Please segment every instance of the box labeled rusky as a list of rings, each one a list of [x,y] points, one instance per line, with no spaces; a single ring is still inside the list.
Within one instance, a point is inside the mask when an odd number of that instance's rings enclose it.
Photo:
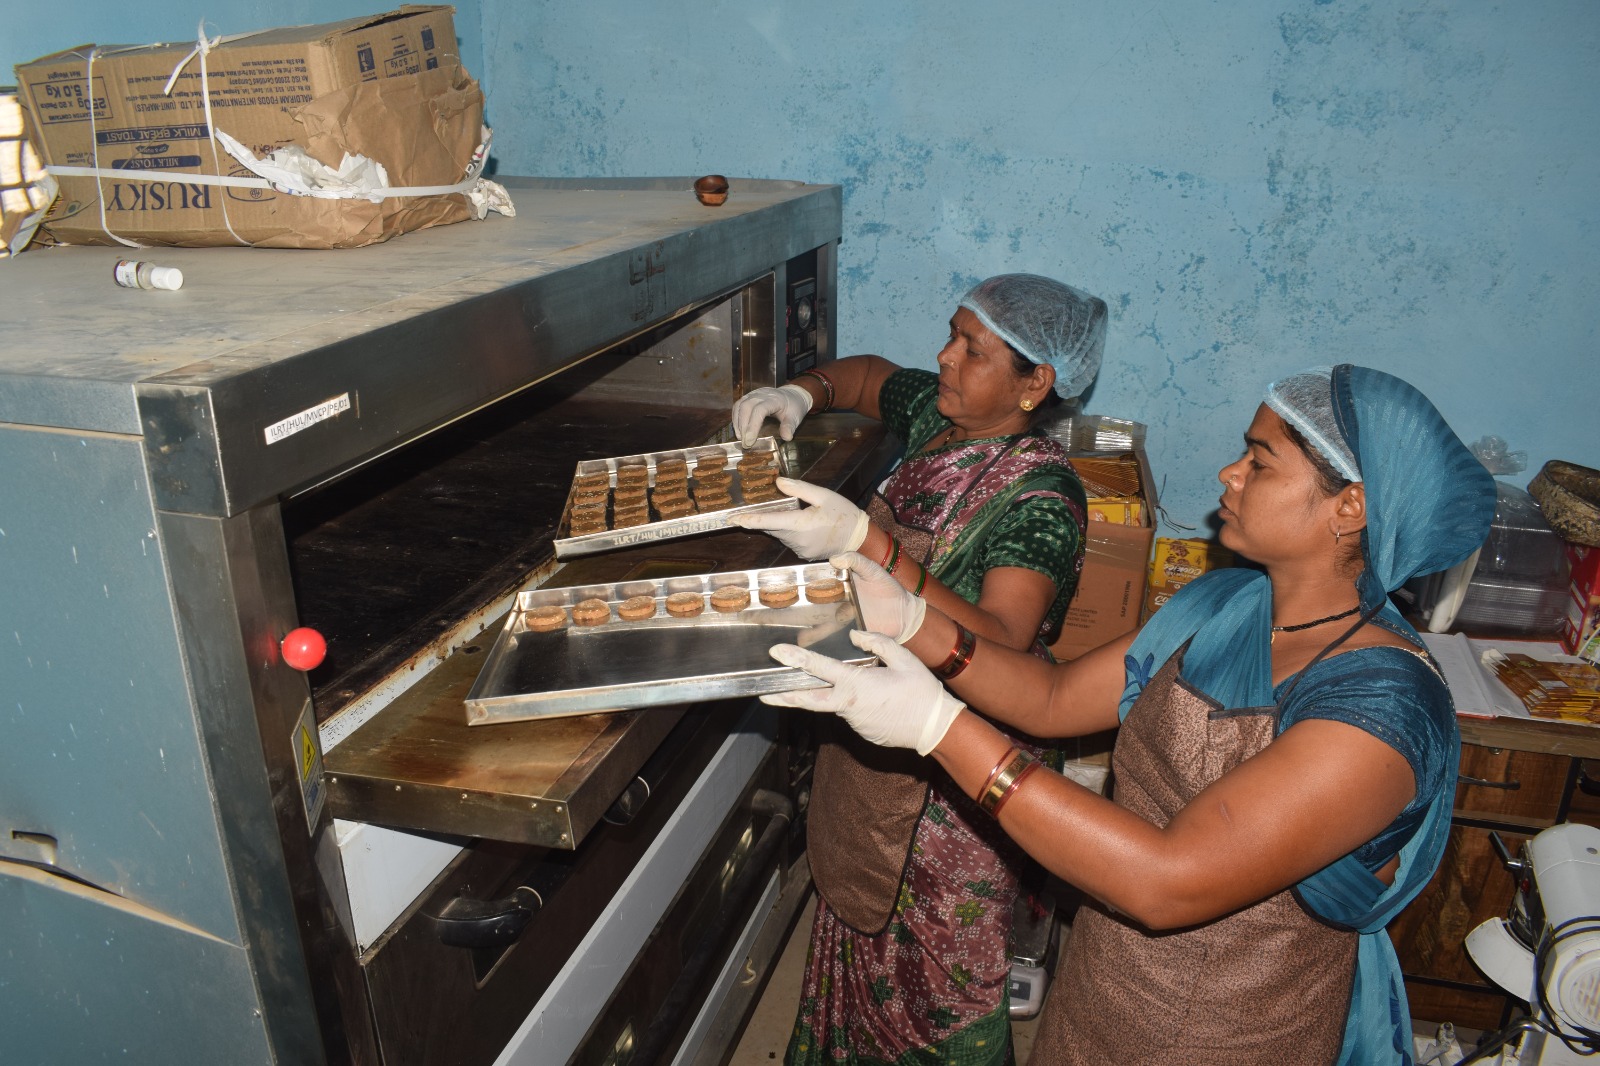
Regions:
[[[460,64],[450,6],[408,6],[389,13],[313,26],[279,28],[190,42],[125,47],[85,45],[17,66],[16,77],[30,138],[61,186],[61,194],[44,223],[45,233],[60,243],[333,248],[367,245],[410,230],[467,219],[475,213],[464,193],[342,198],[300,195],[270,186],[212,132],[224,134],[258,158],[292,145],[335,172],[359,155],[384,167],[391,188],[458,187],[481,161],[483,92]]]

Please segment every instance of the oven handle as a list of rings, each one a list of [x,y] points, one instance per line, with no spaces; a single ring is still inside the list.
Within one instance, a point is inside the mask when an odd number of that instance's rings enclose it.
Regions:
[[[683,963],[672,987],[652,1023],[639,1040],[629,1061],[631,1066],[654,1066],[670,1038],[681,1023],[693,995],[705,987],[705,975],[728,930],[745,909],[745,901],[770,875],[769,865],[786,837],[795,813],[794,805],[786,796],[768,789],[757,789],[751,796],[749,811],[769,819],[762,833],[750,850],[747,860],[736,876],[726,895],[727,905],[720,909],[710,927],[699,932],[695,949]]]
[[[479,900],[462,897],[453,898],[431,921],[440,942],[450,946],[475,949],[494,949],[503,948],[515,942],[536,912],[542,907],[542,898],[536,890],[526,886],[519,886],[506,898],[495,900]]]

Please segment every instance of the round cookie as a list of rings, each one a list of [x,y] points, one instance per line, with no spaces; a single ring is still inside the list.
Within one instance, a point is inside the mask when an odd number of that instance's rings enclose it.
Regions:
[[[642,488],[649,482],[648,468],[642,464],[617,467],[615,482],[618,489],[635,486]]]
[[[695,501],[699,511],[703,513],[724,509],[732,506],[732,500],[730,495],[726,490],[697,493]]]
[[[678,617],[692,617],[700,615],[705,609],[705,597],[698,593],[684,592],[670,594],[666,599],[665,604],[667,612],[671,615]]]
[[[613,528],[620,530],[648,524],[649,516],[647,511],[641,508],[627,511],[616,515],[614,519]]]
[[[674,497],[656,500],[656,508],[662,519],[667,520],[688,516],[695,512],[694,504],[685,497]]]
[[[712,607],[717,611],[723,613],[732,613],[744,610],[750,604],[750,594],[746,588],[739,586],[730,585],[721,587],[713,592],[710,598]]]
[[[719,456],[706,456],[697,460],[694,469],[694,476],[698,479],[720,472],[726,472],[728,464],[727,455]]]
[[[729,471],[719,471],[702,475],[697,473],[695,480],[696,488],[725,488],[732,484],[733,476]]]
[[[595,598],[590,598],[582,601],[572,608],[572,619],[575,624],[585,626],[594,626],[609,622],[611,615],[611,610],[606,601]]]
[[[668,457],[657,461],[655,468],[658,480],[664,476],[687,475],[687,463],[685,459],[680,457]]]
[[[617,613],[623,620],[636,621],[650,618],[656,614],[656,603],[653,597],[640,595],[628,598],[618,606]]]
[[[537,632],[547,632],[562,628],[567,624],[567,617],[565,609],[558,605],[546,605],[532,608],[524,613],[524,621],[528,629]]]
[[[777,469],[776,454],[770,451],[757,451],[745,453],[736,464],[739,472],[747,472],[770,469],[775,473]]]
[[[600,488],[608,488],[610,479],[606,471],[595,471],[576,475],[573,482],[575,488],[581,489]]]
[[[656,492],[661,493],[681,493],[690,487],[690,475],[678,470],[677,474],[669,474],[656,477]]]
[[[845,591],[843,582],[835,578],[821,578],[809,582],[806,586],[806,595],[808,600],[813,603],[827,603],[841,601],[844,597]]]
[[[775,487],[768,486],[745,489],[742,493],[742,498],[744,503],[750,504],[770,502],[785,498],[782,493],[778,492]]]
[[[771,608],[778,608],[790,606],[797,602],[799,595],[798,588],[792,583],[785,582],[768,585],[762,585],[759,590],[759,599],[762,604]]]

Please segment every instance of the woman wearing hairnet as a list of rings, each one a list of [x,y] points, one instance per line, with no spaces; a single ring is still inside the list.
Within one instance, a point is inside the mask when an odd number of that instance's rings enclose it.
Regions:
[[[905,458],[863,510],[837,494],[803,482],[779,480],[780,488],[811,506],[795,511],[756,513],[736,519],[744,527],[768,531],[805,559],[859,550],[882,564],[884,578],[1004,648],[1044,650],[1040,639],[1059,628],[1082,565],[1084,491],[1059,445],[1032,426],[1042,411],[1086,389],[1100,366],[1106,319],[1105,302],[1049,278],[1014,273],[982,281],[961,299],[935,373],[899,367],[874,355],[842,359],[778,389],[757,389],[736,403],[732,422],[742,440],[752,442],[769,415],[787,440],[806,413],[844,407],[882,420],[906,442]],[[874,748],[844,729],[820,748],[808,817],[808,852],[819,895],[800,1013],[785,1063],[903,1061],[906,1054],[932,1051],[939,1061],[982,1066],[1010,1061],[1006,946],[1017,892],[1020,854],[958,788],[920,759]]]
[[[1443,853],[1460,744],[1449,693],[1418,638],[1386,597],[1411,576],[1445,569],[1482,545],[1495,507],[1493,480],[1419,391],[1389,374],[1346,365],[1303,372],[1272,386],[1245,435],[1245,456],[1221,470],[1221,542],[1263,568],[1214,571],[1187,585],[1139,631],[1065,665],[1046,664],[969,634],[962,624],[904,594],[875,564],[852,552],[835,561],[854,570],[858,601],[873,632],[853,636],[886,665],[860,670],[788,645],[772,649],[775,658],[813,673],[833,687],[766,698],[771,703],[834,711],[874,742],[930,754],[1028,853],[1087,893],[1045,1010],[1030,1064],[1177,1063],[1194,1064],[1411,1063],[1409,1010],[1385,924],[1427,883]],[[1071,736],[1120,725],[1113,760],[1114,797],[1106,800],[1047,770],[961,701],[1038,736]]]

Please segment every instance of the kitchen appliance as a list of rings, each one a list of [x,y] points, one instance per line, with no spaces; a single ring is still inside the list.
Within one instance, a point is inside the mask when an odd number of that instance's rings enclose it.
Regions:
[[[50,249],[8,263],[0,383],[0,897],[0,984],[8,1063],[145,1062],[434,1064],[714,1063],[740,1027],[809,887],[801,849],[811,750],[805,723],[746,698],[468,728],[463,707],[501,620],[524,588],[650,580],[784,563],[773,539],[735,531],[574,559],[560,569],[551,547],[576,463],[723,439],[732,401],[747,388],[784,380],[796,272],[815,282],[815,353],[831,358],[838,187],[740,180],[725,207],[702,208],[685,179],[506,180],[518,217],[436,228],[364,249],[330,252],[163,249],[157,259],[190,279],[179,293],[116,289],[112,249]],[[882,475],[895,446],[869,419],[831,413],[808,420],[788,459],[803,477],[856,495]],[[326,637],[327,660],[305,673],[286,665],[279,642],[303,625]]]
[[[1528,1003],[1530,1017],[1482,1041],[1470,1061],[1480,1061],[1520,1037],[1519,1062],[1527,1066],[1567,1066],[1593,1060],[1600,1051],[1600,829],[1577,823],[1564,823],[1540,832],[1525,844],[1517,858],[1512,858],[1496,835],[1490,837],[1518,885],[1508,917],[1485,921],[1466,936],[1466,947],[1473,960],[1492,980]]]
[[[1406,586],[1430,632],[1464,631],[1482,635],[1523,636],[1553,636],[1559,632],[1565,611],[1568,568],[1562,541],[1542,515],[1538,503],[1522,489],[1497,481],[1497,504],[1490,532],[1483,546],[1460,564],[1440,573],[1416,578]]]

